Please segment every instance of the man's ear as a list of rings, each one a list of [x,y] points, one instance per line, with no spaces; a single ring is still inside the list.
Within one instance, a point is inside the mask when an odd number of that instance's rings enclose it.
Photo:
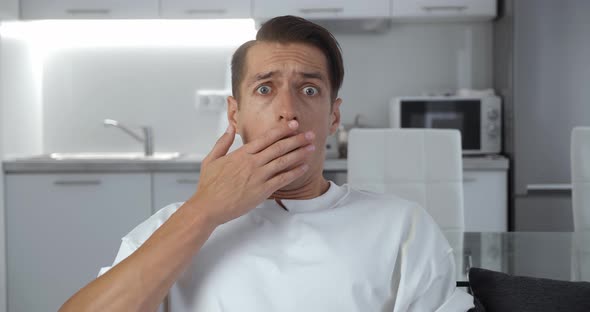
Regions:
[[[227,116],[229,124],[230,124],[236,129],[236,133],[239,134],[238,121],[238,103],[236,99],[232,96],[228,96],[227,101]]]
[[[340,124],[340,116],[341,118],[340,110],[340,106],[342,102],[342,98],[337,98],[332,105],[331,111],[330,130],[330,135],[334,134],[337,130]]]

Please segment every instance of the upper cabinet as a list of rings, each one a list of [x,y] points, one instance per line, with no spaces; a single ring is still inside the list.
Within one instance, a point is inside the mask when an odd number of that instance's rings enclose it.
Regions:
[[[55,0],[51,1],[43,0],[21,0],[21,19],[28,19],[118,19],[135,18],[133,19],[155,18],[159,18],[159,0],[103,0],[99,1],[95,0]]]
[[[399,20],[416,20],[443,21],[447,20],[452,21],[485,20],[491,20],[496,17],[497,11],[497,0],[392,0],[393,8],[393,18]]]
[[[18,19],[18,11],[19,5],[18,0],[0,0],[0,21],[5,20],[11,20]]]
[[[264,20],[283,15],[295,15],[314,20],[377,19],[391,18],[402,21],[447,21],[488,20],[495,18],[497,11],[497,0],[319,0],[220,0],[214,1],[204,0],[37,0],[20,0],[20,15],[22,19],[135,19],[152,18],[189,19],[252,18]],[[0,18],[18,15],[18,0],[0,0]]]
[[[215,1],[205,0],[161,0],[160,7],[160,18],[167,18],[200,19],[216,18],[218,19],[225,18],[251,18],[251,0],[219,0]]]
[[[363,1],[353,0],[286,0],[282,1],[270,0],[253,0],[253,17],[259,19],[266,19],[283,15],[297,15],[305,18],[316,19],[378,18],[391,17],[391,0],[367,0]]]

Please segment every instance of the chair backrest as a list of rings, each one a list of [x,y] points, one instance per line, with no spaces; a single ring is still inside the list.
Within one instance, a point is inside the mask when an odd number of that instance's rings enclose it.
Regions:
[[[428,129],[389,129],[354,129],[350,131],[348,141],[348,182],[353,188],[383,193],[391,193],[408,200],[416,202],[425,208],[443,230],[464,230],[463,184],[461,138],[460,132],[456,130]]]
[[[573,213],[574,221],[574,227],[575,231],[590,231],[590,127],[577,127],[573,129],[571,139],[571,166],[572,192]]]

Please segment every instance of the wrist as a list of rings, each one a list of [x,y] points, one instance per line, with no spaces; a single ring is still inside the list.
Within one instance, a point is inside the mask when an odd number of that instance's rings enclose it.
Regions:
[[[201,228],[208,229],[212,232],[215,228],[221,224],[215,217],[211,212],[215,210],[212,206],[213,205],[200,198],[198,196],[194,196],[187,200],[184,206],[185,210],[187,210],[191,223],[196,223]]]

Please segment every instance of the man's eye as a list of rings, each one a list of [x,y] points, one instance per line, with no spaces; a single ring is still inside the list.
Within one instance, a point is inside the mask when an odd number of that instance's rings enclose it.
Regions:
[[[319,92],[317,88],[313,87],[305,87],[303,90],[305,94],[309,96],[313,96],[317,94]]]
[[[258,87],[257,90],[258,93],[264,95],[269,94],[271,92],[271,88],[268,86],[263,85],[263,86]]]

